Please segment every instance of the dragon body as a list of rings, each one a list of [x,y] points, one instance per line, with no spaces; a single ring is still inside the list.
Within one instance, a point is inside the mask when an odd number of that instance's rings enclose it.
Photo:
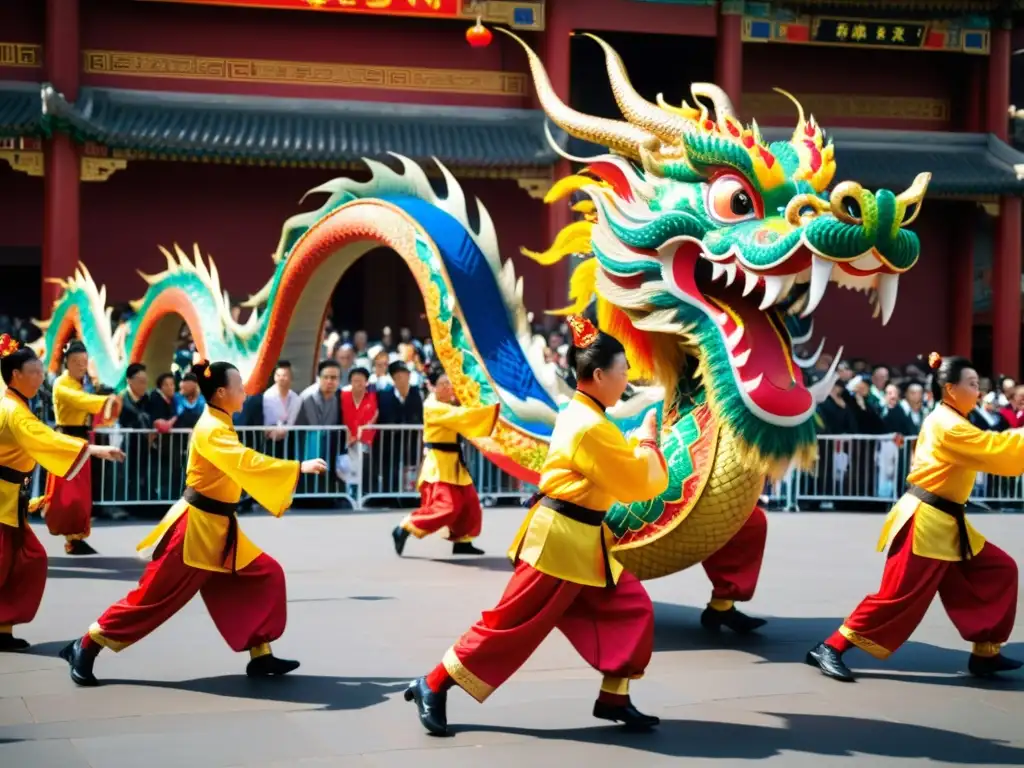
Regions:
[[[802,361],[793,348],[811,340],[811,317],[831,282],[866,293],[884,324],[893,312],[899,275],[913,267],[920,251],[918,238],[905,228],[917,215],[929,178],[922,174],[903,194],[865,190],[853,181],[833,185],[834,147],[802,109],[791,141],[765,144],[756,127],[739,123],[725,94],[711,85],[693,85],[692,93],[713,107],[650,103],[635,93],[615,52],[599,39],[605,50],[609,77],[625,121],[584,116],[557,100],[538,57],[524,44],[541,104],[552,121],[571,135],[608,147],[613,153],[587,159],[584,170],[554,184],[549,203],[575,194],[581,219],[562,231],[549,251],[526,254],[546,265],[572,254],[584,256],[572,274],[569,313],[592,308],[599,325],[625,343],[633,375],[644,385],[609,413],[626,433],[638,426],[648,409],[658,408],[670,481],[666,492],[652,501],[614,507],[605,519],[617,538],[616,554],[626,567],[644,579],[667,575],[701,562],[724,546],[748,520],[768,477],[815,458],[814,410],[835,382],[835,365],[817,385],[806,389],[799,371],[823,350]],[[139,360],[164,370],[171,360],[182,319],[189,325],[201,356],[235,362],[254,393],[263,389],[278,358],[309,362],[305,380],[312,380],[325,309],[336,283],[355,260],[371,249],[385,245],[403,257],[422,293],[434,346],[463,404],[502,404],[500,419],[492,435],[474,442],[493,462],[523,481],[537,482],[556,416],[573,392],[544,362],[542,340],[532,336],[513,262],[501,259],[492,220],[478,200],[470,205],[454,177],[438,163],[446,191],[436,192],[422,167],[397,154],[390,165],[370,160],[371,180],[334,179],[310,192],[327,196],[319,207],[285,221],[269,281],[246,304],[252,311],[245,324],[234,321],[213,260],[199,251],[165,250],[167,270],[144,277],[148,286],[133,319],[111,333],[105,295],[83,266],[65,282],[49,321],[41,324],[50,367],[56,369],[62,344],[74,334],[86,341],[98,380],[123,387],[127,362]]]

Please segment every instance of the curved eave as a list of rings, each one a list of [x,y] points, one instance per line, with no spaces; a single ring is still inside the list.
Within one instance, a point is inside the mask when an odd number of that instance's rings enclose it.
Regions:
[[[0,138],[14,138],[30,136],[43,136],[48,134],[48,126],[42,113],[40,96],[41,85],[37,83],[14,81],[0,81]]]
[[[316,164],[385,156],[391,151],[419,160],[434,157],[451,166],[498,167],[538,167],[550,165],[557,157],[547,144],[543,132],[544,113],[534,110],[406,105],[382,103],[135,91],[116,89],[83,88],[77,101],[72,105],[51,88],[43,88],[44,112],[79,141],[92,141],[116,149],[164,156]]]

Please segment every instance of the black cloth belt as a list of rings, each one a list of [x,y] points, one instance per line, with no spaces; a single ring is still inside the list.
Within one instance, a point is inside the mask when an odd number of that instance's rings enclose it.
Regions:
[[[463,454],[461,442],[450,443],[446,442],[425,442],[424,447],[428,449],[435,450],[444,453],[453,453],[458,454],[459,460],[459,464],[468,471],[468,467]]]
[[[237,503],[230,503],[212,499],[199,492],[193,486],[185,487],[182,497],[189,505],[205,513],[228,518],[229,524],[227,536],[222,555],[222,562],[231,555],[232,560],[231,573],[237,573],[237,559],[238,523],[236,513]]]
[[[957,524],[959,539],[959,547],[961,559],[967,560],[973,557],[966,522],[965,512],[966,508],[965,504],[957,503],[939,496],[918,486],[908,485],[907,493],[924,503],[954,518]]]
[[[88,439],[91,428],[85,425],[79,425],[75,426],[67,425],[57,425],[57,431],[75,437],[83,439]]]
[[[17,506],[18,527],[15,536],[15,547],[20,549],[24,539],[24,528],[27,524],[30,498],[30,490],[29,486],[32,472],[21,472],[9,467],[0,465],[0,480],[19,486]]]
[[[567,501],[543,495],[539,501],[540,505],[552,510],[570,519],[583,524],[596,527],[600,526],[605,516],[604,512],[583,507]]]

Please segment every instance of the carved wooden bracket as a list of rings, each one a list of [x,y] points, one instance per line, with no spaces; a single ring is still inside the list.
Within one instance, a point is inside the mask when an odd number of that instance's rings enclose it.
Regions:
[[[529,194],[531,198],[543,200],[544,197],[553,185],[552,179],[548,177],[524,177],[516,179],[518,186]]]
[[[98,157],[82,157],[81,161],[80,178],[82,182],[100,182],[108,180],[116,171],[125,169],[128,161],[120,158]]]
[[[44,176],[44,152],[16,149],[0,149],[0,160],[6,161],[14,171],[22,172],[30,176],[40,177]]]

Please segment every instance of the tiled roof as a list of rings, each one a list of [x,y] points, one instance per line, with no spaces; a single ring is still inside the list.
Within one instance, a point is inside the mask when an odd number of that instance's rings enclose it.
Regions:
[[[328,162],[382,156],[391,151],[417,159],[433,157],[453,166],[546,166],[556,158],[544,139],[544,113],[535,110],[411,105],[327,100],[297,99],[84,88],[73,105],[51,88],[43,87],[43,110],[58,126],[72,132],[80,141],[92,141],[114,148],[183,156],[259,159],[276,162]]]
[[[9,81],[0,81],[0,138],[7,138],[38,135],[45,132],[44,123],[41,108],[41,84]]]

